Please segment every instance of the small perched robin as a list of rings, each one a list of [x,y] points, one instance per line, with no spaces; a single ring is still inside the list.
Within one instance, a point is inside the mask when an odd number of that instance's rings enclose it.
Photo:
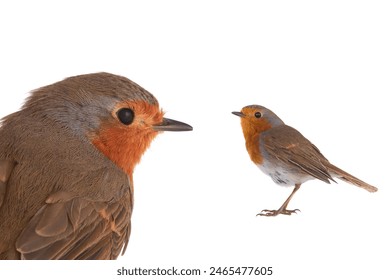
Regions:
[[[257,105],[245,106],[240,112],[231,112],[241,118],[241,124],[246,144],[246,148],[252,161],[266,174],[270,176],[275,183],[282,186],[296,186],[291,194],[278,210],[264,210],[257,215],[266,216],[275,216],[280,214],[291,215],[300,209],[290,210],[286,209],[290,200],[304,182],[311,179],[318,179],[328,183],[336,178],[340,179],[364,189],[370,192],[376,192],[377,188],[368,184],[344,171],[330,163],[321,153],[318,148],[303,136],[299,131],[285,124],[277,115],[267,108]]]
[[[116,259],[120,253],[124,254],[129,239],[131,226],[130,220],[133,206],[133,172],[142,155],[159,132],[166,131],[189,131],[193,128],[186,124],[163,117],[163,113],[156,98],[147,91],[127,78],[107,73],[97,73],[72,77],[34,91],[20,110],[3,118],[0,129],[0,259]]]

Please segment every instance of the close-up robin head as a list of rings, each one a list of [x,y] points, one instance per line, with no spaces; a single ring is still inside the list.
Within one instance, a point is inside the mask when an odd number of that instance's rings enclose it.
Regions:
[[[134,168],[154,138],[162,131],[191,131],[192,127],[184,123],[166,118],[156,98],[144,89],[127,78],[107,73],[98,73],[72,77],[34,91],[19,111],[3,118],[0,130],[0,237],[0,259],[114,259],[125,250],[130,234],[130,220],[133,204],[133,174]]]

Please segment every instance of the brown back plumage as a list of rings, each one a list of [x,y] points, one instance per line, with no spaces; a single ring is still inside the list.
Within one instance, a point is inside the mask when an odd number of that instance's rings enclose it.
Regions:
[[[317,147],[308,140],[299,132],[295,129],[284,124],[273,128],[262,135],[264,149],[269,156],[285,163],[294,165],[300,169],[301,171],[327,183],[334,181],[333,177],[338,178],[352,184],[365,189],[370,192],[376,192],[377,188],[368,184],[348,173],[330,163],[323,155]]]

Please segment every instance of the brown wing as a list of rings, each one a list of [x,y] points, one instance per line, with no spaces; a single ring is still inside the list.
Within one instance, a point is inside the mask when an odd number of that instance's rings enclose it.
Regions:
[[[334,181],[325,165],[328,161],[321,153],[316,146],[315,146],[300,133],[292,127],[286,125],[282,125],[271,129],[263,133],[264,147],[265,151],[271,156],[289,165],[293,165],[299,168],[301,171],[327,183],[330,183],[330,180]]]
[[[130,190],[128,190],[119,201],[113,202],[98,202],[78,197],[70,198],[70,193],[59,192],[52,195],[46,200],[46,204],[33,216],[16,241],[16,248],[20,253],[22,259],[116,259],[121,251],[124,253],[130,234],[130,220],[132,204]]]
[[[16,163],[16,162],[10,160],[2,159],[0,161],[0,209],[3,203],[6,191],[7,184],[10,176]]]

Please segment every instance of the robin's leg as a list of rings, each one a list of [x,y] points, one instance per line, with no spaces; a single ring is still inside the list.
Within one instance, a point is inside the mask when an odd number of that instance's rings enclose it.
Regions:
[[[276,216],[280,214],[289,215],[290,215],[293,213],[298,213],[296,212],[301,210],[297,209],[293,210],[288,210],[286,209],[289,203],[293,196],[299,189],[301,185],[302,184],[296,184],[294,189],[290,195],[280,208],[277,210],[263,210],[258,214],[256,215],[265,216]]]

